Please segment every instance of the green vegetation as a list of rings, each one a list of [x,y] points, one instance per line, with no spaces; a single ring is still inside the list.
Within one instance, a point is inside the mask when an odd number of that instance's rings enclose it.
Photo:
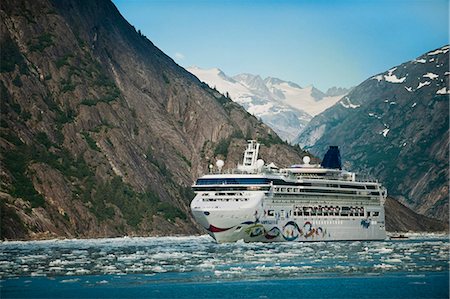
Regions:
[[[23,85],[23,84],[21,80],[19,75],[16,75],[14,79],[12,81],[13,84],[18,87],[22,87]]]
[[[49,33],[46,33],[39,36],[31,42],[28,43],[29,50],[32,52],[41,52],[46,48],[54,45],[53,39],[53,35]]]
[[[279,138],[276,134],[275,136],[269,133],[266,138],[262,137],[257,137],[257,141],[265,146],[269,147],[272,145],[281,144],[285,144],[285,142]]]
[[[155,165],[162,176],[170,180],[171,180],[172,175],[168,170],[164,163],[157,160],[153,153],[152,149],[150,147],[147,149],[146,158],[147,160],[154,165]]]
[[[25,199],[31,203],[32,207],[39,207],[44,205],[45,203],[43,196],[38,193],[35,189],[31,179],[27,176],[28,172],[28,164],[32,157],[33,153],[30,148],[24,145],[20,145],[17,150],[3,152],[4,158],[3,162],[14,178],[12,186],[10,192],[12,196]]]
[[[67,65],[68,67],[69,63],[68,60],[74,56],[71,54],[67,54],[62,57],[63,58],[58,59],[55,63],[57,68],[59,69],[64,66]]]
[[[169,79],[165,73],[162,73],[162,76],[163,80],[166,84],[170,84],[170,80]]]
[[[48,135],[44,132],[39,132],[36,136],[36,141],[43,145],[48,149],[52,146],[52,142],[49,140]]]
[[[92,150],[100,152],[101,151],[99,147],[97,146],[96,141],[92,138],[88,132],[83,132],[80,134],[82,134],[88,145]]]
[[[73,91],[75,88],[75,86],[71,80],[63,80],[65,79],[61,80],[61,91],[64,93],[71,91]]]
[[[191,161],[182,154],[177,151],[175,151],[176,155],[180,158],[190,167],[192,167]]]
[[[17,46],[13,40],[8,37],[2,42],[0,54],[0,73],[11,72],[15,70],[15,66],[18,65],[21,74],[27,74],[28,70],[27,66]]]
[[[225,139],[221,139],[217,144],[214,150],[214,154],[215,156],[220,155],[227,157],[228,153],[228,149],[231,141],[231,138],[227,138]]]
[[[175,221],[175,218],[188,219],[182,211],[168,203],[160,201],[159,197],[153,192],[149,191],[142,193],[136,192],[129,186],[122,181],[121,177],[115,176],[111,181],[99,184],[92,198],[94,204],[91,210],[100,221],[111,219],[115,214],[114,209],[109,205],[112,204],[118,207],[129,225],[135,228],[139,226],[144,219],[150,222],[153,215],[159,214],[169,221]]]
[[[237,130],[233,132],[228,138],[222,139],[218,142],[214,150],[214,154],[215,156],[220,155],[224,155],[222,156],[227,157],[230,144],[232,139],[243,139],[244,137],[243,133],[239,130]]]

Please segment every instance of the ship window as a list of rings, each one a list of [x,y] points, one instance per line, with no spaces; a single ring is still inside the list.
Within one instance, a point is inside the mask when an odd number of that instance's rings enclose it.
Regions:
[[[369,210],[367,213],[367,217],[370,217],[371,216],[371,212]]]
[[[274,210],[268,210],[267,212],[267,216],[269,216],[273,217],[274,215]]]
[[[374,212],[373,215],[375,217],[379,216],[379,212],[377,211],[378,212]]]
[[[253,185],[270,184],[270,180],[263,178],[219,178],[217,179],[198,179],[196,183],[196,185],[230,185]]]

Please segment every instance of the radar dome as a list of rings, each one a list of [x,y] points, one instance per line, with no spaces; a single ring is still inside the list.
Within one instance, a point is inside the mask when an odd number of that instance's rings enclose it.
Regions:
[[[256,163],[257,167],[259,168],[263,167],[265,162],[264,161],[263,159],[258,159]]]
[[[217,160],[216,165],[220,170],[224,165],[224,161],[222,160]]]
[[[305,164],[309,164],[311,160],[309,156],[304,156],[303,159],[303,163]]]

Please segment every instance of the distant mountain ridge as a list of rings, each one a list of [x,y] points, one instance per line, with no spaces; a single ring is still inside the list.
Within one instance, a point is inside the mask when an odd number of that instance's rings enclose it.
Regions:
[[[448,61],[449,45],[424,54],[414,60],[399,65],[368,79],[356,87],[346,96],[334,105],[312,119],[294,142],[320,157],[330,144],[340,145],[344,160],[348,163],[348,168],[370,174],[382,181],[388,188],[389,194],[418,213],[448,221],[448,213],[449,191],[448,186],[449,164],[449,65]]]
[[[246,73],[236,75],[232,77],[228,76],[218,68],[208,69],[204,69],[197,67],[190,67],[186,69],[196,76],[202,81],[208,84],[211,88],[215,88],[223,94],[229,94],[230,98],[244,107],[250,113],[260,118],[265,123],[277,132],[282,139],[290,141],[298,134],[313,117],[333,104],[349,91],[344,88],[331,88],[325,93],[312,86],[303,88],[298,84],[273,77],[269,77],[262,79],[259,75],[255,75]]]

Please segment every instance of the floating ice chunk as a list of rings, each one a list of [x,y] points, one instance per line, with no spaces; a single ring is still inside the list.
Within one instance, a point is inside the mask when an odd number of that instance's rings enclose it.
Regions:
[[[393,101],[388,104],[392,105],[394,105],[398,104],[394,101]]]
[[[405,141],[402,145],[402,147],[405,147],[407,144]]]
[[[426,82],[419,82],[417,89],[419,89],[423,87],[424,86],[430,85],[432,83],[428,81],[424,81]]]
[[[409,87],[405,86],[405,88],[407,91],[412,92],[412,87]]]
[[[72,283],[80,281],[80,279],[78,278],[72,278],[74,279],[69,279],[61,280],[60,283]]]
[[[410,106],[413,108],[418,104],[416,102],[412,104],[414,105]]]
[[[402,261],[401,259],[397,258],[389,258],[391,259],[386,259],[385,262],[392,263],[401,263]]]
[[[444,87],[440,89],[435,93],[438,94],[450,94],[450,89],[448,90],[447,91],[446,87]]]
[[[431,80],[436,79],[440,76],[439,75],[429,72],[427,74],[423,75],[423,77],[431,79]]]
[[[381,132],[379,133],[381,134],[385,137],[386,137],[390,130],[391,129],[386,128]]]
[[[383,269],[391,269],[396,268],[395,266],[388,264],[387,264],[381,263],[383,264],[378,264],[374,265],[374,268]]]

